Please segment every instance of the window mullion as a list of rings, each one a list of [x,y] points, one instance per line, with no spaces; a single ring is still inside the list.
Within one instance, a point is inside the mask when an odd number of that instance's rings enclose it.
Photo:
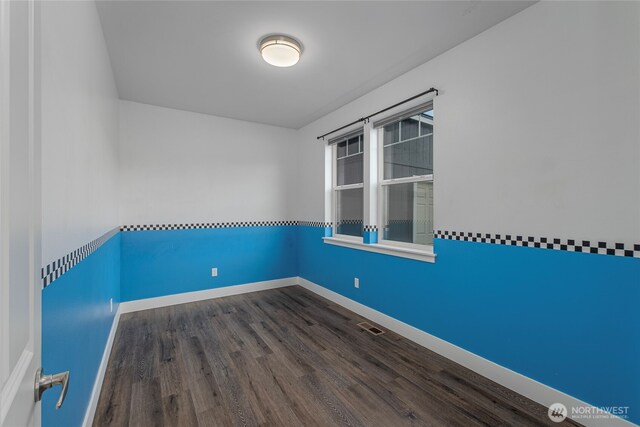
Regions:
[[[396,145],[417,140],[424,137],[432,136],[434,134],[431,132],[423,135],[421,135],[411,138],[405,140],[401,140],[384,145],[385,149],[387,147],[391,147]]]
[[[399,178],[383,180],[379,183],[382,185],[389,185],[407,183],[411,183],[427,181],[433,181],[433,173],[428,175],[424,175],[412,177]]]
[[[335,186],[335,190],[339,191],[342,190],[346,190],[359,188],[363,188],[365,184],[361,183],[357,183],[355,184],[350,184],[339,186]]]
[[[377,131],[374,130],[371,122],[364,124],[363,142],[364,160],[364,212],[363,219],[365,225],[377,225],[377,198],[378,166],[377,161],[378,157],[377,146]],[[366,243],[377,243],[377,236],[370,233],[367,237]]]

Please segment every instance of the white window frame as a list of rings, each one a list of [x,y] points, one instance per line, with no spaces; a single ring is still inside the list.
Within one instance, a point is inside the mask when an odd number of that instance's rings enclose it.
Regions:
[[[377,197],[378,201],[377,211],[378,225],[378,242],[384,246],[393,247],[404,248],[412,250],[423,251],[427,253],[433,254],[434,250],[433,245],[425,245],[384,239],[384,217],[383,213],[384,207],[384,190],[387,185],[424,182],[430,182],[434,185],[434,174],[418,175],[407,177],[388,179],[384,180],[384,139],[383,137],[384,127],[380,127],[376,129],[378,140],[378,166],[377,170],[378,176],[378,193]],[[434,119],[430,120],[432,127],[434,124]],[[398,142],[403,142],[410,141],[411,139],[406,140]],[[427,135],[420,135],[416,138],[422,137]]]
[[[365,204],[364,189],[365,174],[364,165],[364,153],[365,149],[364,134],[362,134],[360,142],[360,147],[361,151],[357,154],[362,154],[363,158],[363,183],[351,184],[337,186],[337,146],[340,141],[331,145],[332,168],[331,205],[332,231],[333,235],[340,239],[349,241],[363,243],[363,235],[357,236],[342,234],[338,234],[337,213],[337,195],[338,191],[362,188],[363,190],[363,227],[364,229],[365,212],[367,208]],[[344,158],[349,157],[348,153]],[[347,144],[347,153],[348,151],[348,142]]]
[[[367,120],[362,127],[363,131],[362,147],[364,164],[363,171],[363,183],[340,186],[339,189],[363,188],[363,224],[376,224],[378,228],[378,243],[364,243],[363,236],[358,237],[349,235],[337,234],[337,200],[336,196],[337,168],[337,143],[326,146],[325,153],[325,221],[332,221],[332,237],[323,237],[324,243],[334,245],[432,263],[436,261],[436,256],[433,245],[423,245],[382,239],[384,231],[382,221],[382,214],[383,186],[398,183],[428,181],[434,182],[433,174],[393,179],[383,180],[383,148],[382,127],[374,128],[372,123]],[[407,105],[390,110],[387,118],[411,109],[412,105]],[[425,103],[425,100],[413,102],[413,108]],[[435,119],[431,119],[435,132]],[[386,120],[382,116],[379,121]],[[434,235],[435,233],[435,217],[434,219]],[[352,128],[348,133],[356,130]],[[432,97],[431,102],[435,103]]]

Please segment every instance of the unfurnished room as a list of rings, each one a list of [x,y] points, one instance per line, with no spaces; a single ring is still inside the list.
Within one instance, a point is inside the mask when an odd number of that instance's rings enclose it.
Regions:
[[[640,427],[640,1],[482,1],[0,0],[0,427],[409,426],[543,426]]]

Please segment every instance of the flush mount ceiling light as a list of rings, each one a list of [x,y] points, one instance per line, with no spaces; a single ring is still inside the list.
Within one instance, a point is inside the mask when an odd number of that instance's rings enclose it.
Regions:
[[[263,38],[259,43],[259,49],[264,60],[270,64],[279,67],[289,67],[294,65],[299,61],[302,51],[302,46],[298,41],[290,37],[283,35],[271,35]]]

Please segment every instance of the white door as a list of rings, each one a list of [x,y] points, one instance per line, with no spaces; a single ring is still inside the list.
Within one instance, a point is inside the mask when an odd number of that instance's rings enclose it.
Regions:
[[[41,336],[40,223],[40,160],[37,75],[36,70],[36,2],[0,0],[0,252],[0,427],[40,426],[40,407],[34,400],[34,378],[41,361]]]
[[[413,228],[413,242],[419,244],[431,244],[433,240],[433,225],[431,217],[432,208],[432,185],[427,182],[414,183],[413,190],[413,217],[414,221]]]

